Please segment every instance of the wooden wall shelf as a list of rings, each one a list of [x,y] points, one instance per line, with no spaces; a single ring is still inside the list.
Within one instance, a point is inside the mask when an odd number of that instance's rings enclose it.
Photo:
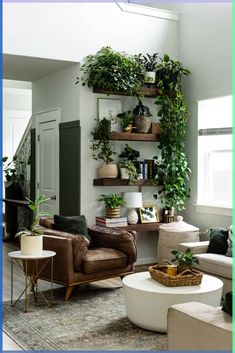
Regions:
[[[104,89],[94,87],[93,90],[94,93],[98,93],[110,95],[116,95],[129,96],[131,95],[125,92],[115,91],[108,91]],[[144,87],[143,89],[144,93],[144,97],[151,98],[156,98],[158,94],[158,92],[157,88],[153,87]]]
[[[110,135],[110,140],[123,141],[142,141],[151,142],[155,141],[156,142],[160,141],[160,134],[144,133],[134,133],[116,132],[112,132]]]
[[[140,180],[131,185],[129,184],[129,180],[125,179],[111,178],[104,178],[100,179],[94,179],[93,181],[93,185],[96,186],[148,186],[146,187],[156,186],[156,184],[154,184],[152,179],[148,179]]]

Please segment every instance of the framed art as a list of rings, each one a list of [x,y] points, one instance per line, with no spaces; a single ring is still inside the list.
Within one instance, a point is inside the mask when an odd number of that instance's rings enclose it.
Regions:
[[[139,208],[139,212],[140,218],[141,223],[146,223],[159,222],[158,210],[157,209],[156,205],[144,205],[143,207]]]
[[[98,98],[98,119],[107,118],[111,120],[111,131],[121,131],[120,122],[118,118],[117,119],[117,114],[122,113],[122,104],[121,100],[117,99],[102,98]]]

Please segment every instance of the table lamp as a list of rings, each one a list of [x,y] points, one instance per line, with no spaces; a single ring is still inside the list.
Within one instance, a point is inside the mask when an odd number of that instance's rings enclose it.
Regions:
[[[124,194],[124,195],[125,206],[132,209],[130,210],[127,218],[128,222],[128,224],[137,224],[139,219],[138,214],[135,208],[143,207],[142,206],[142,193],[140,192],[128,192]]]

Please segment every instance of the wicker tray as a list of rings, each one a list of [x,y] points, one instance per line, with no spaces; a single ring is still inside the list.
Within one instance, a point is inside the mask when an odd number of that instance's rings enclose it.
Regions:
[[[194,268],[184,270],[184,271],[174,276],[169,275],[165,272],[167,268],[167,265],[171,263],[166,260],[163,260],[162,262],[156,265],[152,266],[149,267],[149,272],[152,278],[153,279],[164,285],[168,287],[185,286],[190,286],[197,285],[201,284],[203,273]]]

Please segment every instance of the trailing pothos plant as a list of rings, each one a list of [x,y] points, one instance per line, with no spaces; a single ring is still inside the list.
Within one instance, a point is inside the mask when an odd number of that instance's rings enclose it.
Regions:
[[[92,155],[94,160],[102,161],[106,164],[110,164],[114,161],[113,157],[116,153],[114,149],[114,145],[113,144],[110,140],[111,124],[111,120],[110,120],[106,118],[101,119],[97,118],[99,119],[95,119],[97,123],[97,124],[93,131],[91,131],[92,138],[90,147],[93,153]]]
[[[184,150],[185,133],[188,114],[187,108],[184,96],[182,92],[182,77],[190,75],[190,71],[184,68],[180,62],[171,60],[168,55],[165,55],[161,62],[157,67],[157,86],[159,94],[155,102],[160,108],[158,115],[160,117],[161,129],[161,135],[159,147],[161,151],[161,157],[157,161],[157,173],[155,177],[155,182],[162,185],[158,193],[153,196],[160,199],[167,209],[174,207],[180,210],[184,209],[185,201],[190,195],[190,189],[187,188],[186,184],[189,177],[190,170]]]
[[[111,47],[107,46],[108,47],[103,47],[95,54],[88,55],[86,58],[86,62],[81,66],[81,70],[85,75],[82,77],[83,85],[87,84],[90,87],[100,88],[108,91],[125,92],[131,95],[141,95],[143,87],[144,66],[141,54],[137,55],[129,55],[124,52],[115,51]],[[79,82],[78,78],[77,84]]]

